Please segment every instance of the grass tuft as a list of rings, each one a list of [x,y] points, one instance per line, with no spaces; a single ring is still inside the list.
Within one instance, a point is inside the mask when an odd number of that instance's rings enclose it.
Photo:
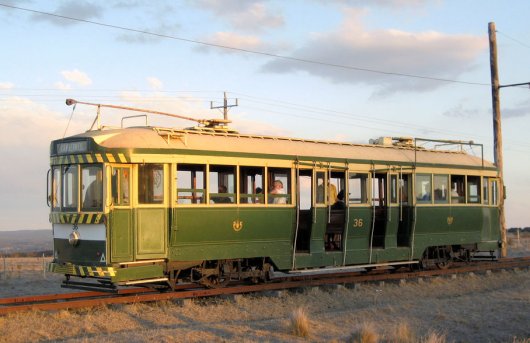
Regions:
[[[446,338],[445,334],[441,334],[436,332],[432,332],[427,336],[420,341],[423,343],[444,343],[446,342]]]
[[[406,323],[401,323],[396,327],[394,335],[394,339],[392,341],[396,343],[410,343],[417,342],[415,333],[411,330],[410,326]]]
[[[530,343],[530,338],[520,338],[514,337],[512,343]]]
[[[301,337],[308,337],[310,329],[310,321],[307,316],[303,308],[298,308],[292,312],[290,317],[291,323],[291,328],[294,335]]]
[[[376,332],[375,327],[372,323],[364,323],[361,327],[359,331],[352,334],[349,339],[348,342],[353,343],[378,343],[380,338],[378,333]]]

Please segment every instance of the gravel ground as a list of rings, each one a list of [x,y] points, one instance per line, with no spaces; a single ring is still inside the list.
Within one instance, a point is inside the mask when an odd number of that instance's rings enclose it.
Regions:
[[[455,278],[431,278],[404,283],[364,284],[357,288],[311,288],[300,293],[286,292],[274,295],[248,295],[225,298],[200,299],[181,303],[166,302],[112,306],[68,311],[16,313],[0,317],[0,342],[44,342],[48,341],[81,342],[95,341],[102,342],[205,342],[253,342],[257,341],[282,342],[320,341],[357,342],[530,342],[530,271],[526,270],[497,272],[487,275],[468,275]],[[0,278],[0,297],[34,294],[60,293],[70,291],[60,288],[61,276],[49,275],[44,279],[42,273],[20,271],[6,280]],[[294,324],[293,317],[296,310],[303,310],[304,315]],[[516,255],[525,255],[527,244],[516,251]]]

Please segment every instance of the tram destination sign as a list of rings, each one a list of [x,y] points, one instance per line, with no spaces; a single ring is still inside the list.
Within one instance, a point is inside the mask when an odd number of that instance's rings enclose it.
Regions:
[[[61,155],[79,153],[83,153],[88,151],[88,141],[84,140],[86,141],[77,141],[67,142],[57,143],[57,154]]]

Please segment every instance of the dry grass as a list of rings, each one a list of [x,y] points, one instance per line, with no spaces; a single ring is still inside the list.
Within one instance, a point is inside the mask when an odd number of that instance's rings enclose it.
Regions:
[[[363,323],[359,331],[354,333],[350,336],[349,343],[378,343],[380,338],[379,334],[376,332],[374,324],[370,323]]]
[[[302,308],[298,308],[291,313],[290,319],[290,323],[291,329],[293,334],[299,337],[308,337],[310,333],[310,321],[307,316],[305,310]]]
[[[395,330],[395,336],[393,342],[396,343],[407,343],[416,342],[416,335],[413,331],[408,323],[403,322],[399,324]]]
[[[429,335],[420,341],[422,343],[445,343],[446,341],[446,337],[444,334],[440,334],[436,332],[431,332]]]
[[[388,283],[381,285],[364,284],[359,289],[337,288],[312,288],[301,293],[285,292],[282,296],[246,295],[233,300],[220,298],[200,299],[177,304],[171,301],[113,306],[46,313],[31,312],[0,316],[0,341],[9,343],[47,341],[84,342],[148,342],[152,341],[227,342],[298,342],[303,341],[370,342],[499,342],[530,343],[530,271],[521,270],[517,272],[493,273],[489,276],[478,274],[472,277],[425,279],[423,283],[410,281],[403,285]],[[0,297],[61,292],[60,277],[50,275],[47,280],[42,278],[42,274],[28,271],[19,278],[0,280]],[[305,336],[302,328],[296,333],[294,327],[307,327]],[[303,315],[295,314],[301,308]]]
[[[400,323],[394,327],[386,328],[386,334],[379,332],[379,331],[374,323],[368,322],[361,325],[360,330],[352,334],[347,341],[351,343],[377,343],[381,342],[396,343],[446,343],[446,336],[435,332],[430,332],[427,336],[418,338],[415,332],[411,328],[409,324],[405,322]]]
[[[514,233],[509,233],[507,236],[508,251],[508,255],[513,257],[526,256],[530,254],[530,233],[526,232],[518,234]]]
[[[0,257],[0,279],[19,278],[23,277],[25,273],[30,272],[40,272],[41,275],[44,275],[44,271],[46,267],[46,263],[51,262],[52,258],[50,257]]]

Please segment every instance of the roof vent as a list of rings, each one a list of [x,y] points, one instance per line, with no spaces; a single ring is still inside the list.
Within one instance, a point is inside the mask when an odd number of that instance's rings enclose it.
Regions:
[[[410,137],[380,137],[378,138],[369,140],[369,143],[374,145],[393,146],[405,146],[410,147],[414,146],[414,138]]]
[[[412,137],[393,137],[395,138],[391,138],[395,141],[394,144],[400,146],[414,146],[414,138]]]
[[[392,144],[392,138],[390,137],[381,137],[374,139],[370,139],[369,142],[370,144],[377,145],[391,146]]]

